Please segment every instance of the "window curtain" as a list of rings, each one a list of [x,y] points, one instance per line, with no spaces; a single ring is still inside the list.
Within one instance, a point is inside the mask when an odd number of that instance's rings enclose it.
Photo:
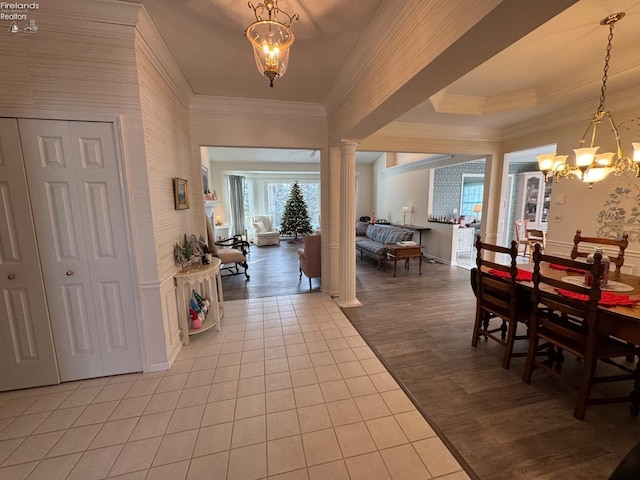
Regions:
[[[230,204],[231,216],[233,224],[233,230],[235,235],[244,235],[246,227],[245,223],[244,200],[244,195],[245,179],[243,176],[231,175],[229,176],[230,196]]]

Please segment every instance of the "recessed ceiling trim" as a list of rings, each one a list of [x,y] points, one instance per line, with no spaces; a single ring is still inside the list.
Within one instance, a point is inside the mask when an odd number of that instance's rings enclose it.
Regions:
[[[593,100],[573,106],[569,107],[564,110],[562,115],[558,115],[555,111],[518,124],[507,127],[503,131],[504,140],[510,140],[525,136],[533,133],[561,127],[574,123],[581,122],[593,112]],[[624,111],[628,109],[635,110],[638,109],[629,103],[629,98],[640,98],[640,86],[617,92],[607,97],[608,108],[612,111],[616,111],[616,121],[621,122],[625,122]]]
[[[512,111],[535,107],[537,104],[537,98],[536,91],[533,89],[518,91],[487,97],[469,96],[452,94],[448,93],[443,89],[429,99],[435,111],[439,113],[445,113],[471,115],[482,115]]]
[[[435,138],[450,139],[492,141],[500,141],[502,132],[500,128],[456,125],[434,124],[424,124],[401,122],[393,122],[384,127],[371,136],[382,135],[389,135],[401,137]]]

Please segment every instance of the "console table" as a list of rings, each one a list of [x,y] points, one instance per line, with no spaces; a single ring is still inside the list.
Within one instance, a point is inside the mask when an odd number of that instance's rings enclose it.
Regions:
[[[220,268],[220,258],[214,257],[210,265],[197,265],[175,274],[174,278],[176,289],[179,323],[183,345],[189,345],[189,336],[204,332],[212,328],[220,331],[220,322],[223,315],[223,295]],[[188,324],[189,309],[193,290],[209,300],[210,304],[207,314],[200,329],[189,329]]]

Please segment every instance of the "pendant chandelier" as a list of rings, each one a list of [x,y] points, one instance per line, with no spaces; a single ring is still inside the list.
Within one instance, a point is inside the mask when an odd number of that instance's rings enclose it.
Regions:
[[[599,24],[609,26],[608,44],[606,50],[599,106],[597,110],[593,115],[579,143],[579,148],[574,149],[575,157],[575,164],[567,163],[568,155],[545,154],[537,156],[540,170],[544,173],[546,181],[555,176],[557,182],[561,178],[576,178],[588,184],[590,189],[593,183],[601,181],[614,171],[617,176],[628,171],[635,172],[636,177],[640,177],[640,143],[633,143],[634,153],[632,158],[623,154],[618,129],[610,112],[604,109],[606,88],[612,44],[614,24],[625,16],[625,12],[621,12],[607,16]],[[617,146],[617,152],[596,153],[600,147],[596,143],[596,136],[598,127],[605,119],[609,125]],[[590,139],[587,147],[586,143],[590,133]]]
[[[249,1],[248,6],[253,9],[256,21],[247,27],[244,34],[253,46],[254,57],[258,71],[270,80],[270,87],[273,87],[273,83],[276,78],[281,77],[285,74],[289,59],[289,50],[295,39],[293,32],[290,27],[293,20],[299,20],[299,14],[290,15],[278,8],[278,0],[267,0],[255,6]],[[284,22],[278,21],[277,15],[287,18]],[[266,13],[267,18],[263,18]]]

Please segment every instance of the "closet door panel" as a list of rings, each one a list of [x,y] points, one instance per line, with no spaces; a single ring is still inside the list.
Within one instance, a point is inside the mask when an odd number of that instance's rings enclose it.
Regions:
[[[47,304],[28,191],[18,130],[17,119],[0,119],[0,333],[0,391],[54,384],[60,382]]]
[[[134,305],[131,259],[128,249],[123,193],[112,125],[103,123],[27,120],[20,120],[19,124],[31,194],[35,206],[37,235],[43,257],[43,265],[53,326],[61,377],[68,380],[140,371],[141,359],[136,320],[125,322],[123,312]]]
[[[73,153],[76,163],[76,178],[79,194],[83,198],[80,205],[88,261],[91,271],[90,279],[105,375],[137,371],[141,370],[140,346],[137,319],[131,317],[135,303],[131,254],[129,247],[123,181],[117,155],[113,126],[106,123],[84,122],[70,122]]]
[[[30,194],[34,207],[34,217],[48,300],[61,379],[65,381],[102,376],[103,368],[100,356],[100,344],[90,285],[90,277],[84,240],[81,203],[82,199],[78,195],[73,152],[68,121],[19,120],[19,125]]]

